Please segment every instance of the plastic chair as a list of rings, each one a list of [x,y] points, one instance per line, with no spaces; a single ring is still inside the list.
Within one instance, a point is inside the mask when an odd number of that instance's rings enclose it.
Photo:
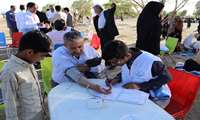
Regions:
[[[51,81],[52,67],[52,62],[51,57],[47,57],[49,58],[45,58],[45,59],[41,61],[41,68],[42,76],[42,80],[44,84],[42,85],[44,85],[44,89],[45,93],[47,93],[48,95],[48,93],[51,89]]]
[[[60,47],[64,45],[65,44],[55,44],[54,46],[54,50],[55,50]]]
[[[93,34],[91,42],[91,46],[96,49],[99,49],[100,47],[100,38],[96,35],[98,34]]]
[[[85,33],[84,35],[84,32],[80,32],[80,36],[83,37],[84,37]]]
[[[168,49],[169,49],[168,54],[172,54],[174,51],[176,47],[178,42],[178,38],[170,37],[168,37],[166,41],[166,44],[165,44]]]
[[[23,35],[23,33],[21,32],[14,32],[12,36],[13,40],[12,46],[18,48],[19,46],[20,41]]]
[[[0,32],[0,47],[2,48],[6,48],[7,47],[5,34],[2,32]]]
[[[171,100],[169,104],[165,109],[168,112],[175,118],[181,119],[184,120],[184,119],[186,115],[189,111],[192,106],[193,103],[197,95],[200,85],[200,78],[189,73],[183,72],[185,71],[181,71],[171,68],[169,68],[169,72],[170,72],[173,78],[172,81],[168,84],[170,88],[172,95],[172,96]]]

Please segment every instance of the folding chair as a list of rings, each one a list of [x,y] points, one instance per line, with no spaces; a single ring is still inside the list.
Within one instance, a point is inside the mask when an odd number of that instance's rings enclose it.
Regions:
[[[171,82],[168,84],[170,88],[172,95],[172,96],[171,100],[169,104],[165,109],[168,112],[175,118],[184,120],[184,119],[186,115],[189,111],[192,106],[193,103],[197,95],[200,85],[200,78],[189,73],[183,72],[185,71],[181,71],[171,68],[169,68],[169,72],[170,72],[173,78]]]
[[[80,32],[80,36],[83,37],[84,37],[85,33],[84,35],[84,32]]]
[[[51,86],[51,81],[52,67],[52,62],[51,57],[47,57],[49,58],[45,58],[45,59],[41,61],[41,65],[42,79],[44,87],[45,94],[46,92],[48,94],[49,90],[50,92]]]
[[[2,32],[0,32],[0,47],[2,48],[6,48],[7,47],[5,34]]]
[[[12,36],[13,40],[12,46],[18,48],[19,46],[20,41],[23,35],[23,32],[14,32]]]
[[[65,44],[55,44],[54,46],[54,50],[55,50],[60,47],[64,45]]]
[[[0,48],[6,49],[6,53],[7,57],[9,58],[12,53],[12,49],[8,47],[10,46],[8,45],[7,44],[5,34],[6,33],[0,32]],[[6,54],[4,52],[3,54],[0,55],[2,55]]]

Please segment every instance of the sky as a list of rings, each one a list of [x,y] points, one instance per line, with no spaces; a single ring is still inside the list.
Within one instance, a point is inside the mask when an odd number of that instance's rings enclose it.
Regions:
[[[1,0],[0,8],[0,12],[4,12],[8,10],[9,10],[10,6],[10,5],[14,5],[18,8],[20,4],[25,4],[29,2],[36,2],[34,3],[38,4],[39,8],[40,9],[45,5],[49,3],[55,4],[59,4],[65,7],[66,6],[70,8],[70,7],[74,0]],[[195,4],[200,0],[189,0],[189,1],[183,9],[180,10],[187,10],[188,15],[192,15],[193,12],[195,8]],[[168,0],[169,2],[168,1],[165,7],[165,10],[168,12],[173,10],[174,6],[174,0]],[[103,4],[109,1],[107,0],[93,0],[93,3],[96,4]]]

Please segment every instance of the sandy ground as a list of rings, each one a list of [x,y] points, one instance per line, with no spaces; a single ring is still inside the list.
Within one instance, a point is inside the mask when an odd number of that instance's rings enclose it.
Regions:
[[[131,45],[129,44],[134,44],[136,40],[137,36],[136,35],[136,25],[137,19],[126,19],[122,22],[118,20],[116,21],[117,25],[117,26],[119,30],[120,35],[116,37],[116,39],[124,41],[126,44]],[[200,120],[200,91],[198,95],[198,96],[191,110],[188,115],[187,114],[186,120]],[[93,25],[89,22],[87,22],[83,24],[79,24],[74,28],[85,33],[91,32],[95,32]],[[11,43],[10,37],[9,34],[9,30],[7,28],[6,24],[5,19],[0,18],[0,32],[4,32],[6,33],[7,43]],[[197,26],[197,24],[192,24],[191,28],[189,29],[186,28],[186,24],[184,24],[183,37],[183,39],[191,33],[191,32],[196,30]],[[4,120],[5,119],[3,115],[3,111],[0,111],[0,120]]]

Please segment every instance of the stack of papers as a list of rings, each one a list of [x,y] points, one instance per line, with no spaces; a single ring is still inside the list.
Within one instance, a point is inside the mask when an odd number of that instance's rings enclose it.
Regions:
[[[99,93],[95,93],[96,95],[97,96],[103,99],[108,100],[115,101],[124,102],[132,104],[141,104],[139,105],[145,104],[149,97],[149,94],[138,90],[132,89],[126,89],[119,87],[113,87],[112,89],[112,93],[108,95],[104,95]]]

